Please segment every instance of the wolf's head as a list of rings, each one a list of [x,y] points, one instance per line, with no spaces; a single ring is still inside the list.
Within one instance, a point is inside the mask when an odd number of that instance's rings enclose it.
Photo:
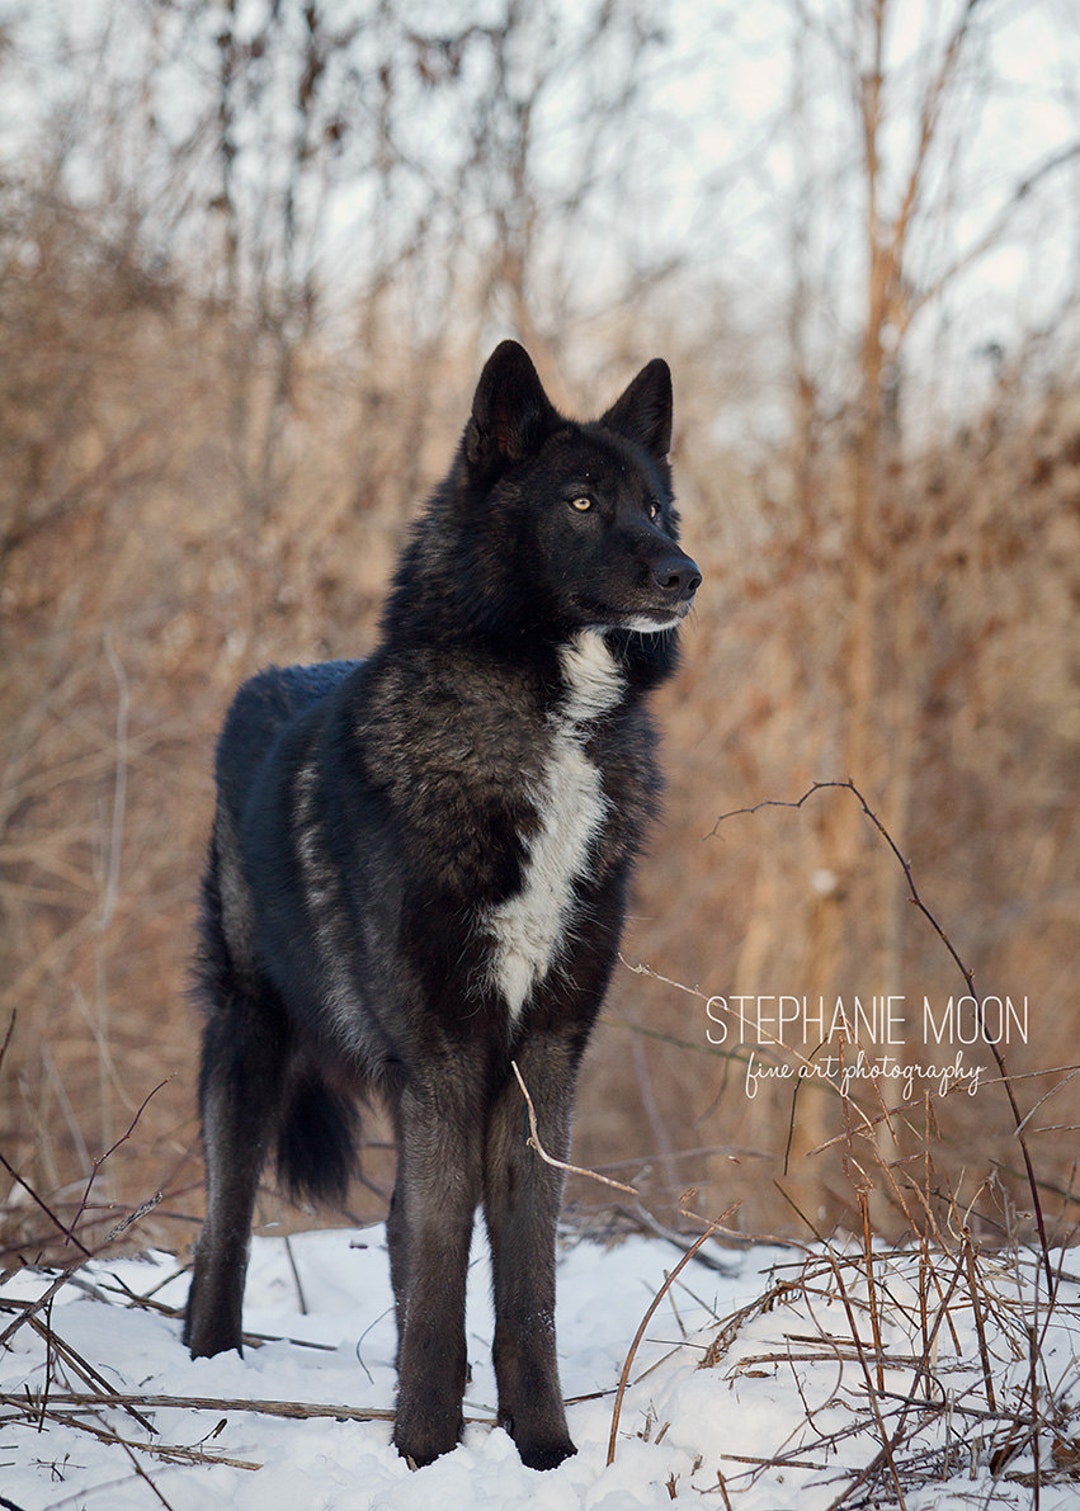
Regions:
[[[649,634],[673,628],[689,610],[702,577],[697,566],[680,548],[667,459],[672,430],[672,389],[669,368],[661,358],[650,362],[599,420],[582,425],[562,418],[549,401],[529,356],[517,342],[505,341],[493,353],[481,375],[463,440],[460,461],[468,493],[485,501],[494,533],[516,549],[532,595],[540,595],[564,629],[626,629]],[[506,535],[502,527],[512,519],[514,528]]]
[[[525,638],[557,644],[587,629],[612,633],[632,655],[632,641],[647,661],[670,661],[674,629],[689,611],[702,577],[698,567],[680,547],[667,458],[672,429],[672,389],[669,368],[661,358],[650,361],[598,421],[579,423],[562,417],[550,402],[529,356],[517,342],[503,341],[485,364],[454,465],[422,521],[398,579],[397,610],[407,611],[405,589],[427,600],[423,616],[431,625],[437,598],[455,600],[446,630],[468,627],[513,645]]]

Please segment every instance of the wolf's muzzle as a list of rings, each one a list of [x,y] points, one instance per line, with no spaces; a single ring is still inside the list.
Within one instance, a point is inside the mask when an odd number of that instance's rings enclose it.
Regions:
[[[691,601],[702,581],[702,574],[694,561],[679,550],[672,550],[652,565],[652,574],[656,583],[667,597],[677,602]]]

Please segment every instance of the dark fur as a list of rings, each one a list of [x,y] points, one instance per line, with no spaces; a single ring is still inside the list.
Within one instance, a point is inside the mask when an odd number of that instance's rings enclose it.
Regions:
[[[533,1098],[545,1149],[567,1156],[576,1071],[615,961],[632,865],[655,807],[658,779],[645,696],[674,669],[677,627],[701,578],[678,545],[668,466],[672,397],[666,364],[651,362],[600,422],[573,424],[554,411],[523,348],[506,341],[486,365],[454,465],[415,528],[385,608],[380,643],[369,660],[263,671],[240,689],[217,750],[218,809],[204,888],[200,987],[207,1011],[200,1088],[209,1195],[188,1308],[186,1339],[195,1357],[240,1347],[242,1294],[256,1179],[273,1151],[281,1180],[297,1195],[342,1200],[354,1162],[355,1100],[374,1089],[388,1102],[400,1161],[387,1227],[399,1334],[396,1446],[419,1465],[454,1447],[462,1426],[466,1265],[476,1206],[483,1204],[493,1255],[498,1412],[528,1466],[552,1467],[572,1452],[559,1388],[554,1335],[554,1238],[563,1180],[526,1145],[525,1105],[509,1064],[515,1059]]]

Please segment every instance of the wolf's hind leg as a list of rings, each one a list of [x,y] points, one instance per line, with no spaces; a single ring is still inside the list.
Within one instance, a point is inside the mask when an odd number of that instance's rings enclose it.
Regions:
[[[198,1241],[184,1336],[193,1357],[210,1356],[231,1349],[242,1351],[241,1314],[251,1226],[258,1179],[279,1120],[284,1080],[284,1051],[272,1022],[258,1022],[249,1005],[236,1004],[236,1012],[212,1016],[204,1033],[200,1095],[207,1174],[207,1216]]]

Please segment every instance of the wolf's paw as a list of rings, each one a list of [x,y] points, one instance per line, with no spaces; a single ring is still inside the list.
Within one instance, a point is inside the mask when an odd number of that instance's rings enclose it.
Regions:
[[[443,1413],[425,1418],[422,1414],[411,1414],[403,1418],[400,1411],[393,1435],[393,1442],[399,1453],[413,1468],[422,1468],[457,1447],[463,1427],[461,1416]]]
[[[565,1436],[555,1439],[537,1440],[533,1442],[518,1442],[517,1447],[522,1463],[527,1467],[539,1470],[547,1470],[555,1468],[567,1458],[576,1454],[577,1448],[569,1438]]]

